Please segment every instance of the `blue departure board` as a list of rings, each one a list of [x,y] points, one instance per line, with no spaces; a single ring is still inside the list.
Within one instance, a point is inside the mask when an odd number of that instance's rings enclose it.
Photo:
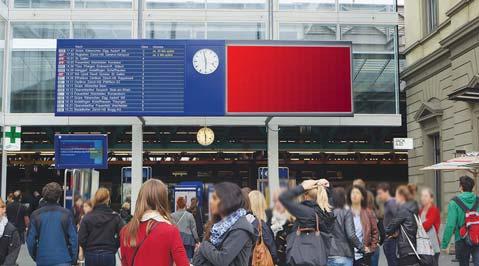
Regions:
[[[55,114],[59,116],[82,116],[101,115],[110,116],[114,115],[125,116],[219,116],[225,115],[225,42],[212,40],[85,40],[72,39],[57,41],[56,101]]]
[[[107,135],[99,134],[89,134],[85,135],[79,134],[57,134],[54,139],[55,153],[55,165],[57,169],[72,169],[76,168],[80,169],[84,168],[103,169],[108,169],[108,146]]]

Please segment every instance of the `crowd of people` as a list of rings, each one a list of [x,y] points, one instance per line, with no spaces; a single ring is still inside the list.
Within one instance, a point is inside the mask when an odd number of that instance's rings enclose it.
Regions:
[[[434,196],[431,189],[423,188],[417,198],[417,187],[412,184],[398,186],[394,192],[388,183],[378,184],[375,192],[368,190],[363,179],[355,180],[349,188],[334,187],[325,179],[305,181],[292,188],[272,192],[273,205],[270,209],[262,192],[226,182],[216,184],[209,202],[210,219],[204,225],[202,211],[195,197],[188,209],[184,196],[176,198],[176,212],[170,213],[167,185],[158,180],[152,179],[142,184],[132,216],[129,202],[124,203],[120,211],[116,212],[110,208],[110,190],[100,187],[91,200],[75,199],[71,211],[58,204],[62,194],[62,188],[57,182],[49,183],[34,197],[37,201],[28,205],[22,204],[21,192],[15,191],[6,203],[0,199],[0,265],[15,265],[22,244],[26,242],[30,256],[40,266],[63,266],[80,264],[90,266],[105,266],[116,265],[117,255],[123,266],[154,265],[260,266],[287,265],[352,265],[357,266],[378,265],[379,255],[382,249],[389,265],[400,266],[438,265],[440,251],[447,248],[451,237],[455,235],[456,255],[460,265],[468,265],[471,255],[475,266],[479,264],[479,224],[470,221],[478,217],[479,200],[473,189],[475,185],[472,177],[464,176],[459,179],[460,194],[449,202],[446,223],[441,242],[439,238],[440,211],[434,204]],[[427,254],[419,245],[425,241],[432,252]]]

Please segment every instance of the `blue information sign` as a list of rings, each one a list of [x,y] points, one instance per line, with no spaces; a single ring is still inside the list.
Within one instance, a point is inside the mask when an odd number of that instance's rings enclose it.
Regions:
[[[87,168],[98,169],[107,169],[108,165],[107,161],[108,155],[108,146],[107,135],[95,135],[91,134],[87,135],[67,134],[60,134],[55,136],[54,144],[55,148],[55,165],[57,169],[75,169]]]
[[[210,40],[87,40],[69,39],[57,41],[56,99],[55,114],[59,116],[123,115],[134,116],[220,116],[225,115],[225,41]]]

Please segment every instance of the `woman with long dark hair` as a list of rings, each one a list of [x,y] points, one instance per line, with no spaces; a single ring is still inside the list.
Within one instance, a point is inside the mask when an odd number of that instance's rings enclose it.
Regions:
[[[210,204],[210,210],[212,217],[205,231],[205,238],[199,246],[193,259],[193,265],[197,266],[202,265],[227,266],[244,266],[249,264],[253,246],[256,239],[253,226],[246,220],[245,198],[240,188],[235,184],[228,182],[223,182],[215,185],[214,190]]]
[[[353,220],[355,229],[355,233],[357,237],[364,245],[364,251],[357,249],[355,249],[354,256],[354,261],[353,265],[358,266],[362,266],[371,265],[371,257],[372,255],[378,247],[379,233],[377,225],[377,220],[372,210],[368,208],[367,197],[367,191],[361,186],[355,185],[349,190],[348,197],[348,204],[350,205],[353,216]]]
[[[139,192],[135,210],[133,217],[129,223],[121,230],[120,241],[121,260],[123,266],[136,266],[140,265],[157,266],[170,266],[174,263],[177,266],[190,266],[182,241],[179,230],[172,223],[169,212],[168,201],[168,188],[161,180],[151,179],[143,184]]]
[[[354,225],[353,214],[346,204],[346,193],[344,188],[340,187],[334,189],[332,194],[333,202],[333,212],[336,219],[332,231],[332,242],[328,262],[328,266],[335,266],[339,265],[346,266],[352,266],[354,259],[354,247],[362,253],[364,253],[364,244],[357,238]]]

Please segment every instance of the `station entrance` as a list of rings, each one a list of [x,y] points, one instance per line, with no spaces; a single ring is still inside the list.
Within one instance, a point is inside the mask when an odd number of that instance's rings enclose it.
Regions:
[[[117,209],[125,200],[125,168],[131,167],[131,127],[49,127],[47,131],[42,127],[23,127],[22,138],[23,143],[22,152],[10,152],[8,158],[8,172],[7,193],[20,189],[25,193],[32,193],[40,190],[46,183],[54,181],[69,187],[74,183],[76,194],[89,199],[89,191],[99,186],[110,188],[112,192],[112,206]],[[392,138],[403,135],[403,128],[349,127],[316,127],[284,127],[279,130],[279,166],[289,168],[289,178],[298,182],[311,178],[327,178],[336,186],[347,186],[356,178],[363,178],[372,189],[379,181],[395,184],[407,182],[407,153],[392,150]],[[163,126],[159,127],[145,127],[143,134],[144,151],[143,166],[150,168],[149,177],[160,179],[172,188],[182,182],[201,182],[205,184],[212,184],[224,181],[234,182],[243,187],[256,188],[259,176],[258,169],[268,165],[267,141],[266,128],[259,126],[212,127],[215,136],[214,143],[206,147],[197,143],[197,132],[202,126]],[[108,134],[108,169],[95,171],[78,169],[65,171],[55,169],[54,147],[53,143],[55,134],[92,134]],[[68,194],[67,199],[73,198],[74,194]]]

